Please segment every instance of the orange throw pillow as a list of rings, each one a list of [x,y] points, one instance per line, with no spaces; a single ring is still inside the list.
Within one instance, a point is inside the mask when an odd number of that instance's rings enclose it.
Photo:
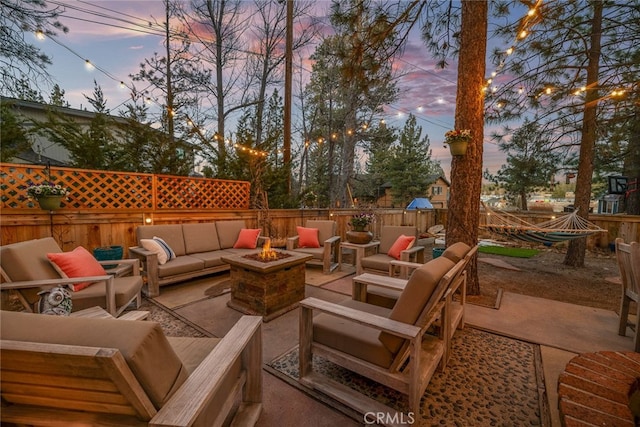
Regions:
[[[255,249],[257,245],[258,238],[260,235],[261,229],[241,229],[238,237],[233,247],[235,249]]]
[[[408,249],[412,247],[415,241],[415,236],[411,236],[401,235],[396,240],[392,246],[389,250],[387,254],[392,257],[399,260],[401,256],[401,252]]]
[[[83,247],[79,246],[70,252],[54,253],[48,253],[47,256],[53,266],[63,278],[73,278],[91,276],[97,276],[108,275],[104,269],[93,256],[92,254]],[[78,291],[90,286],[93,282],[72,283],[68,286],[74,291]]]
[[[298,247],[303,248],[320,248],[319,237],[319,230],[316,228],[309,228],[297,226],[297,231],[299,238]]]

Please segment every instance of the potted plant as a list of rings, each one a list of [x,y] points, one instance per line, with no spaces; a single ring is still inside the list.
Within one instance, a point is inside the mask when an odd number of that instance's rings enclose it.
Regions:
[[[50,181],[38,184],[31,182],[29,182],[26,188],[27,197],[30,199],[36,199],[43,210],[54,210],[60,208],[60,204],[63,198],[69,194],[69,189]]]
[[[444,144],[449,145],[450,151],[452,155],[464,155],[467,149],[468,143],[471,139],[471,131],[467,129],[461,130],[454,129],[449,131],[445,133],[445,140]]]
[[[373,213],[369,212],[361,212],[358,214],[354,215],[350,218],[349,223],[352,229],[346,233],[347,240],[352,243],[363,244],[370,242],[373,238],[373,235],[370,231],[366,231],[366,227],[373,221],[374,217]]]

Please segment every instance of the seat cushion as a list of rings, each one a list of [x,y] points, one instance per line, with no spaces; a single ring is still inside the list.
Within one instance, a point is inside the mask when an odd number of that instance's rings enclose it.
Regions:
[[[204,268],[209,268],[221,266],[227,264],[221,260],[222,257],[232,255],[226,251],[217,250],[207,252],[195,253],[188,256],[199,259],[204,262]]]
[[[447,258],[439,257],[431,261],[414,270],[406,284],[388,318],[407,324],[414,325],[427,304],[432,304],[432,295],[440,280],[455,264]],[[380,340],[391,353],[396,354],[404,343],[404,339],[382,331],[379,336]]]
[[[186,253],[190,254],[214,251],[219,250],[220,246],[218,238],[217,229],[214,222],[208,223],[192,223],[182,224]]]
[[[90,286],[77,292],[72,292],[73,311],[77,311],[96,306],[99,306],[106,309],[106,282],[96,282]],[[141,276],[124,276],[126,277],[115,278],[114,282],[116,305],[119,308],[129,303],[140,292],[143,285],[143,281]]]
[[[323,246],[318,248],[297,248],[292,251],[302,253],[312,255],[314,259],[317,259],[322,260],[324,255],[324,250]]]
[[[241,229],[247,228],[244,220],[234,220],[230,221],[215,221],[218,237],[221,249],[228,249],[233,247],[238,238]]]
[[[141,239],[151,239],[155,236],[164,240],[167,244],[175,253],[178,257],[186,254],[185,243],[183,233],[183,228],[181,224],[168,224],[164,225],[158,225],[138,226],[136,229],[137,240],[139,243]]]
[[[162,278],[184,273],[188,273],[204,269],[205,264],[203,260],[190,255],[183,255],[172,260],[163,265],[158,265],[158,277]]]
[[[361,266],[365,269],[373,270],[382,271],[387,274],[389,267],[389,262],[395,259],[386,254],[378,253],[368,256],[361,258]]]
[[[113,319],[79,318],[74,317],[52,316],[14,312],[0,311],[0,330],[2,339],[19,341],[105,348],[116,348],[121,352],[129,367],[156,408],[160,408],[188,377],[187,371],[165,337],[159,324],[149,321],[129,321]]]
[[[350,320],[323,313],[315,317],[313,321],[313,337],[314,341],[382,367],[387,368],[391,365],[394,355],[379,341],[379,330]],[[356,309],[387,317],[389,313],[388,309],[352,300],[348,300],[340,304]]]
[[[445,249],[445,250],[441,255],[445,257],[456,263],[465,257],[471,248],[466,243],[462,242],[456,242]]]

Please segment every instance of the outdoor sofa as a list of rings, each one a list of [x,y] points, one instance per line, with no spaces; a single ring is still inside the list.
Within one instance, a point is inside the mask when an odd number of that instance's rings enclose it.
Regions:
[[[160,287],[202,276],[229,270],[230,266],[221,259],[226,256],[255,252],[257,247],[261,247],[266,238],[260,237],[260,229],[247,229],[244,219],[201,223],[190,223],[140,226],[136,228],[137,246],[128,248],[130,255],[138,258],[141,262],[142,273],[147,282],[146,293],[150,298],[160,295]]]
[[[149,321],[57,316],[6,311],[0,311],[0,374],[2,378],[2,408],[0,415],[2,424],[59,426],[80,425],[123,426],[201,426],[226,425],[233,418],[234,425],[253,426],[262,411],[262,374],[261,317],[243,316],[223,338],[166,337],[158,323]]]

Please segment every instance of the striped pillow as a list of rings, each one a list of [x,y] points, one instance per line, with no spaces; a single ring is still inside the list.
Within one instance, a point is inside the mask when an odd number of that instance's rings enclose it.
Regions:
[[[151,239],[141,239],[140,242],[144,249],[157,254],[158,262],[161,266],[170,260],[176,258],[175,252],[171,248],[164,240],[155,236]]]

